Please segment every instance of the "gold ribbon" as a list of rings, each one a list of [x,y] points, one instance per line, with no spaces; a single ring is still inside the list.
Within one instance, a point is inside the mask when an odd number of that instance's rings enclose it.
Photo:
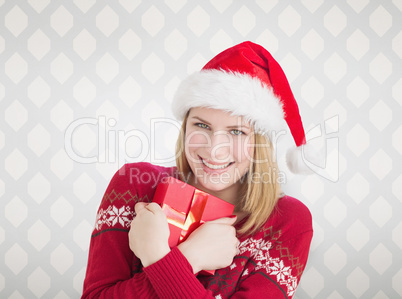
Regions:
[[[179,243],[185,240],[188,235],[188,232],[192,232],[195,228],[199,226],[208,198],[208,194],[200,190],[196,189],[193,196],[189,211],[187,214],[183,212],[178,211],[167,204],[163,203],[162,209],[167,217],[167,222],[173,225],[182,229],[180,236]]]

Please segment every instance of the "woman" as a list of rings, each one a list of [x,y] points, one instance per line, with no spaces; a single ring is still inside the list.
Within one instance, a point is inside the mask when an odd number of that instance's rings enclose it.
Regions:
[[[307,260],[312,233],[311,215],[306,207],[298,200],[282,194],[278,182],[279,172],[275,160],[273,148],[268,135],[287,123],[297,146],[288,157],[289,167],[296,172],[304,172],[303,164],[297,154],[305,141],[304,132],[296,103],[282,69],[264,48],[249,41],[226,50],[215,57],[199,72],[188,77],[179,87],[173,103],[173,111],[178,118],[184,120],[177,144],[177,167],[166,168],[146,163],[127,164],[116,173],[108,187],[99,209],[95,228],[92,235],[83,298],[291,298],[294,294]],[[151,203],[156,185],[168,176],[174,176],[198,188],[235,205],[234,216],[222,218],[204,224],[194,231],[186,241],[170,249],[168,245],[169,230],[165,214],[157,204]],[[214,275],[197,275],[200,270],[216,270]]]

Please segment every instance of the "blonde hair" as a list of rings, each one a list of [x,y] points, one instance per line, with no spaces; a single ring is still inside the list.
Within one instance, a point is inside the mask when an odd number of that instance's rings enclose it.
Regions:
[[[247,213],[248,218],[239,230],[238,233],[242,235],[250,235],[256,232],[263,226],[274,209],[281,194],[279,179],[279,171],[274,156],[273,145],[267,136],[256,133],[254,133],[254,149],[248,173],[240,179],[241,186],[240,195],[240,203],[235,211]],[[192,171],[187,160],[185,152],[185,142],[186,125],[189,113],[188,112],[183,121],[176,145],[176,163],[179,176],[183,181],[187,181]]]

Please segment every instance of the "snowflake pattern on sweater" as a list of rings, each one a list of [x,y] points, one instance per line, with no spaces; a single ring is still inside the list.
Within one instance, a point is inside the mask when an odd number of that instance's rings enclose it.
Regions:
[[[202,283],[216,294],[215,298],[226,298],[230,297],[238,291],[246,280],[253,276],[261,276],[268,279],[267,285],[272,284],[281,289],[284,298],[292,298],[297,288],[300,278],[305,266],[305,256],[291,253],[292,249],[292,245],[300,240],[311,237],[311,231],[307,231],[300,234],[294,239],[287,240],[283,240],[283,234],[282,230],[275,230],[274,226],[264,227],[261,231],[257,233],[252,237],[242,238],[239,247],[239,254],[235,257],[233,262],[230,267],[217,270],[214,277],[199,277]],[[288,197],[281,199],[281,204],[286,201]],[[269,220],[266,224],[272,224]]]
[[[95,229],[99,231],[102,230],[102,227],[105,223],[109,227],[116,227],[117,224],[124,228],[129,228],[131,222],[135,215],[135,212],[131,211],[131,207],[125,206],[119,208],[113,205],[109,205],[106,209],[100,209],[96,217]]]
[[[307,208],[299,201],[286,195],[279,200],[276,208],[264,226],[252,236],[240,237],[239,253],[234,259],[231,265],[222,269],[217,269],[214,276],[193,276],[188,263],[176,247],[165,258],[146,268],[142,268],[140,261],[133,255],[128,244],[128,233],[132,219],[135,217],[134,206],[137,202],[151,202],[158,180],[167,176],[174,176],[175,168],[158,167],[147,163],[137,163],[125,166],[125,176],[116,174],[105,193],[96,216],[96,221],[92,237],[83,297],[88,298],[96,297],[103,298],[116,297],[137,298],[140,293],[145,298],[163,297],[168,298],[173,297],[165,292],[174,292],[174,297],[183,298],[292,298],[295,292],[306,263],[312,234],[311,216]],[[145,185],[132,184],[131,170],[134,166],[136,173],[150,173],[149,177],[158,178]],[[107,264],[101,256],[108,256]],[[175,294],[175,288],[184,295]],[[241,227],[241,222],[236,225],[237,230]],[[174,261],[172,266],[172,256]]]
[[[270,256],[270,251],[272,247],[272,243],[269,241],[265,241],[261,238],[259,239],[249,238],[244,241],[239,245],[240,255],[247,251],[249,251],[251,257],[257,261],[255,271],[262,269],[269,275],[276,276],[276,281],[281,285],[286,286],[288,296],[293,296],[297,286],[297,276],[292,276],[292,270],[291,266],[284,266],[284,260]],[[245,272],[243,275],[247,275]]]
[[[135,216],[134,206],[136,202],[149,202],[147,195],[143,198],[139,198],[138,195],[133,195],[130,190],[128,190],[122,193],[117,192],[114,188],[110,192],[105,194],[102,200],[101,207],[98,211],[96,218],[95,226],[95,230],[100,231],[105,223],[108,228],[114,227],[118,224],[125,229],[129,229],[131,222]],[[111,203],[106,208],[102,208],[103,205],[104,207],[107,203]],[[134,205],[128,205],[130,202],[134,202]],[[120,201],[125,202],[122,206]],[[117,206],[112,203],[116,202]]]

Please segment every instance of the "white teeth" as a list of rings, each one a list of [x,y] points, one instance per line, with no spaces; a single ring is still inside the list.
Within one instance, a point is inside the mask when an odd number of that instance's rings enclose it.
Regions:
[[[200,160],[204,163],[203,164],[210,168],[215,170],[222,169],[226,168],[227,167],[232,163],[230,161],[228,164],[224,165],[216,165],[210,164],[202,159]]]

